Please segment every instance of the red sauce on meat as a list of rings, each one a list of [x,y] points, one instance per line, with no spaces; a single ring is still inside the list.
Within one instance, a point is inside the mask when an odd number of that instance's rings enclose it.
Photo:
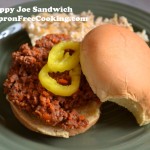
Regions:
[[[85,127],[88,125],[88,122],[84,116],[78,113],[76,109],[81,106],[87,105],[91,100],[100,103],[99,99],[96,96],[92,91],[83,74],[82,73],[80,86],[77,92],[72,95],[68,97],[58,96],[43,88],[39,81],[38,76],[40,69],[46,64],[48,57],[49,52],[53,46],[61,41],[70,39],[67,35],[59,34],[50,34],[37,41],[34,47],[32,47],[27,44],[22,45],[19,50],[12,53],[12,57],[13,61],[9,72],[6,80],[4,83],[4,91],[8,96],[9,100],[21,109],[33,114],[40,119],[52,126],[58,126],[64,129],[71,129]],[[63,85],[67,85],[70,84],[70,79],[69,74],[66,70],[64,73],[53,73],[49,74],[58,81],[57,82]]]

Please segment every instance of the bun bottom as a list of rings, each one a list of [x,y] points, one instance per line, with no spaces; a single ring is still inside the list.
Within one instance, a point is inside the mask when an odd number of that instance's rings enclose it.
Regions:
[[[71,136],[73,136],[82,133],[86,131],[95,124],[98,120],[100,116],[100,111],[99,107],[101,107],[95,102],[93,102],[84,107],[80,108],[77,110],[80,114],[84,114],[86,118],[89,122],[88,126],[86,128],[76,129],[64,130],[60,128],[56,127],[53,127],[46,124],[41,121],[32,115],[22,110],[17,107],[12,103],[10,102],[11,107],[13,112],[16,117],[24,126],[33,131],[43,134],[51,136],[61,137],[68,138]]]

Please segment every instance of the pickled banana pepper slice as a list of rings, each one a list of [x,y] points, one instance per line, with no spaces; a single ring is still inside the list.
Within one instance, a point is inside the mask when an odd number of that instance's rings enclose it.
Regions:
[[[69,42],[62,42],[54,46],[51,50],[48,57],[48,63],[49,69],[50,67],[53,72],[64,72],[64,71],[73,69],[79,62],[79,49],[80,47],[79,42],[67,41]],[[74,52],[71,56],[68,51],[65,54],[65,50],[68,49],[74,50]]]
[[[78,89],[80,84],[81,68],[79,64],[79,52],[80,46],[78,42],[68,41],[64,42],[62,42],[54,46],[51,50],[48,57],[48,61],[46,65],[43,67],[39,73],[39,79],[43,87],[44,87],[49,91],[55,94],[56,95],[65,96],[69,96],[76,92]],[[49,76],[49,73],[54,72],[62,72],[66,71],[67,69],[71,78],[71,84],[69,85],[63,85],[59,84],[56,80]],[[66,52],[64,51],[68,49],[74,50],[73,51],[73,52],[70,56],[69,52]]]

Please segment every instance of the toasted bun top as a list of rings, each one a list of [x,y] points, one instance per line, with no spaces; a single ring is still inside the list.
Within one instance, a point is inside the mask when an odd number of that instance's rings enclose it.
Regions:
[[[86,35],[81,44],[81,66],[84,73],[92,89],[97,95],[101,100],[103,102],[107,100],[115,102],[125,107],[133,113],[136,118],[138,123],[142,125],[146,124],[150,122],[150,50],[147,44],[137,35],[133,32],[123,27],[108,24],[106,25],[101,25],[94,29]]]

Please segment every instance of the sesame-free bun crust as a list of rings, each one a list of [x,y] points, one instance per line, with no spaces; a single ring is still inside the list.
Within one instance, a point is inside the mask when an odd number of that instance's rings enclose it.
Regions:
[[[150,50],[147,44],[138,36],[133,32],[123,27],[108,24],[106,25],[101,25],[94,29],[86,35],[81,44],[80,58],[82,70],[86,77],[92,89],[97,95],[100,99],[103,102],[107,101],[111,101],[123,106],[133,113],[139,125],[144,125],[150,123]]]
[[[10,102],[12,110],[17,119],[26,127],[31,130],[39,133],[51,136],[61,137],[68,138],[71,136],[73,136],[82,133],[86,131],[96,123],[99,118],[100,115],[99,104],[98,104],[95,102],[93,102],[86,106],[78,109],[78,111],[80,114],[84,114],[87,119],[89,122],[88,126],[86,128],[65,130],[62,129],[57,127],[53,127],[49,125],[46,124],[39,119],[32,115],[22,110],[17,107],[12,103]]]

